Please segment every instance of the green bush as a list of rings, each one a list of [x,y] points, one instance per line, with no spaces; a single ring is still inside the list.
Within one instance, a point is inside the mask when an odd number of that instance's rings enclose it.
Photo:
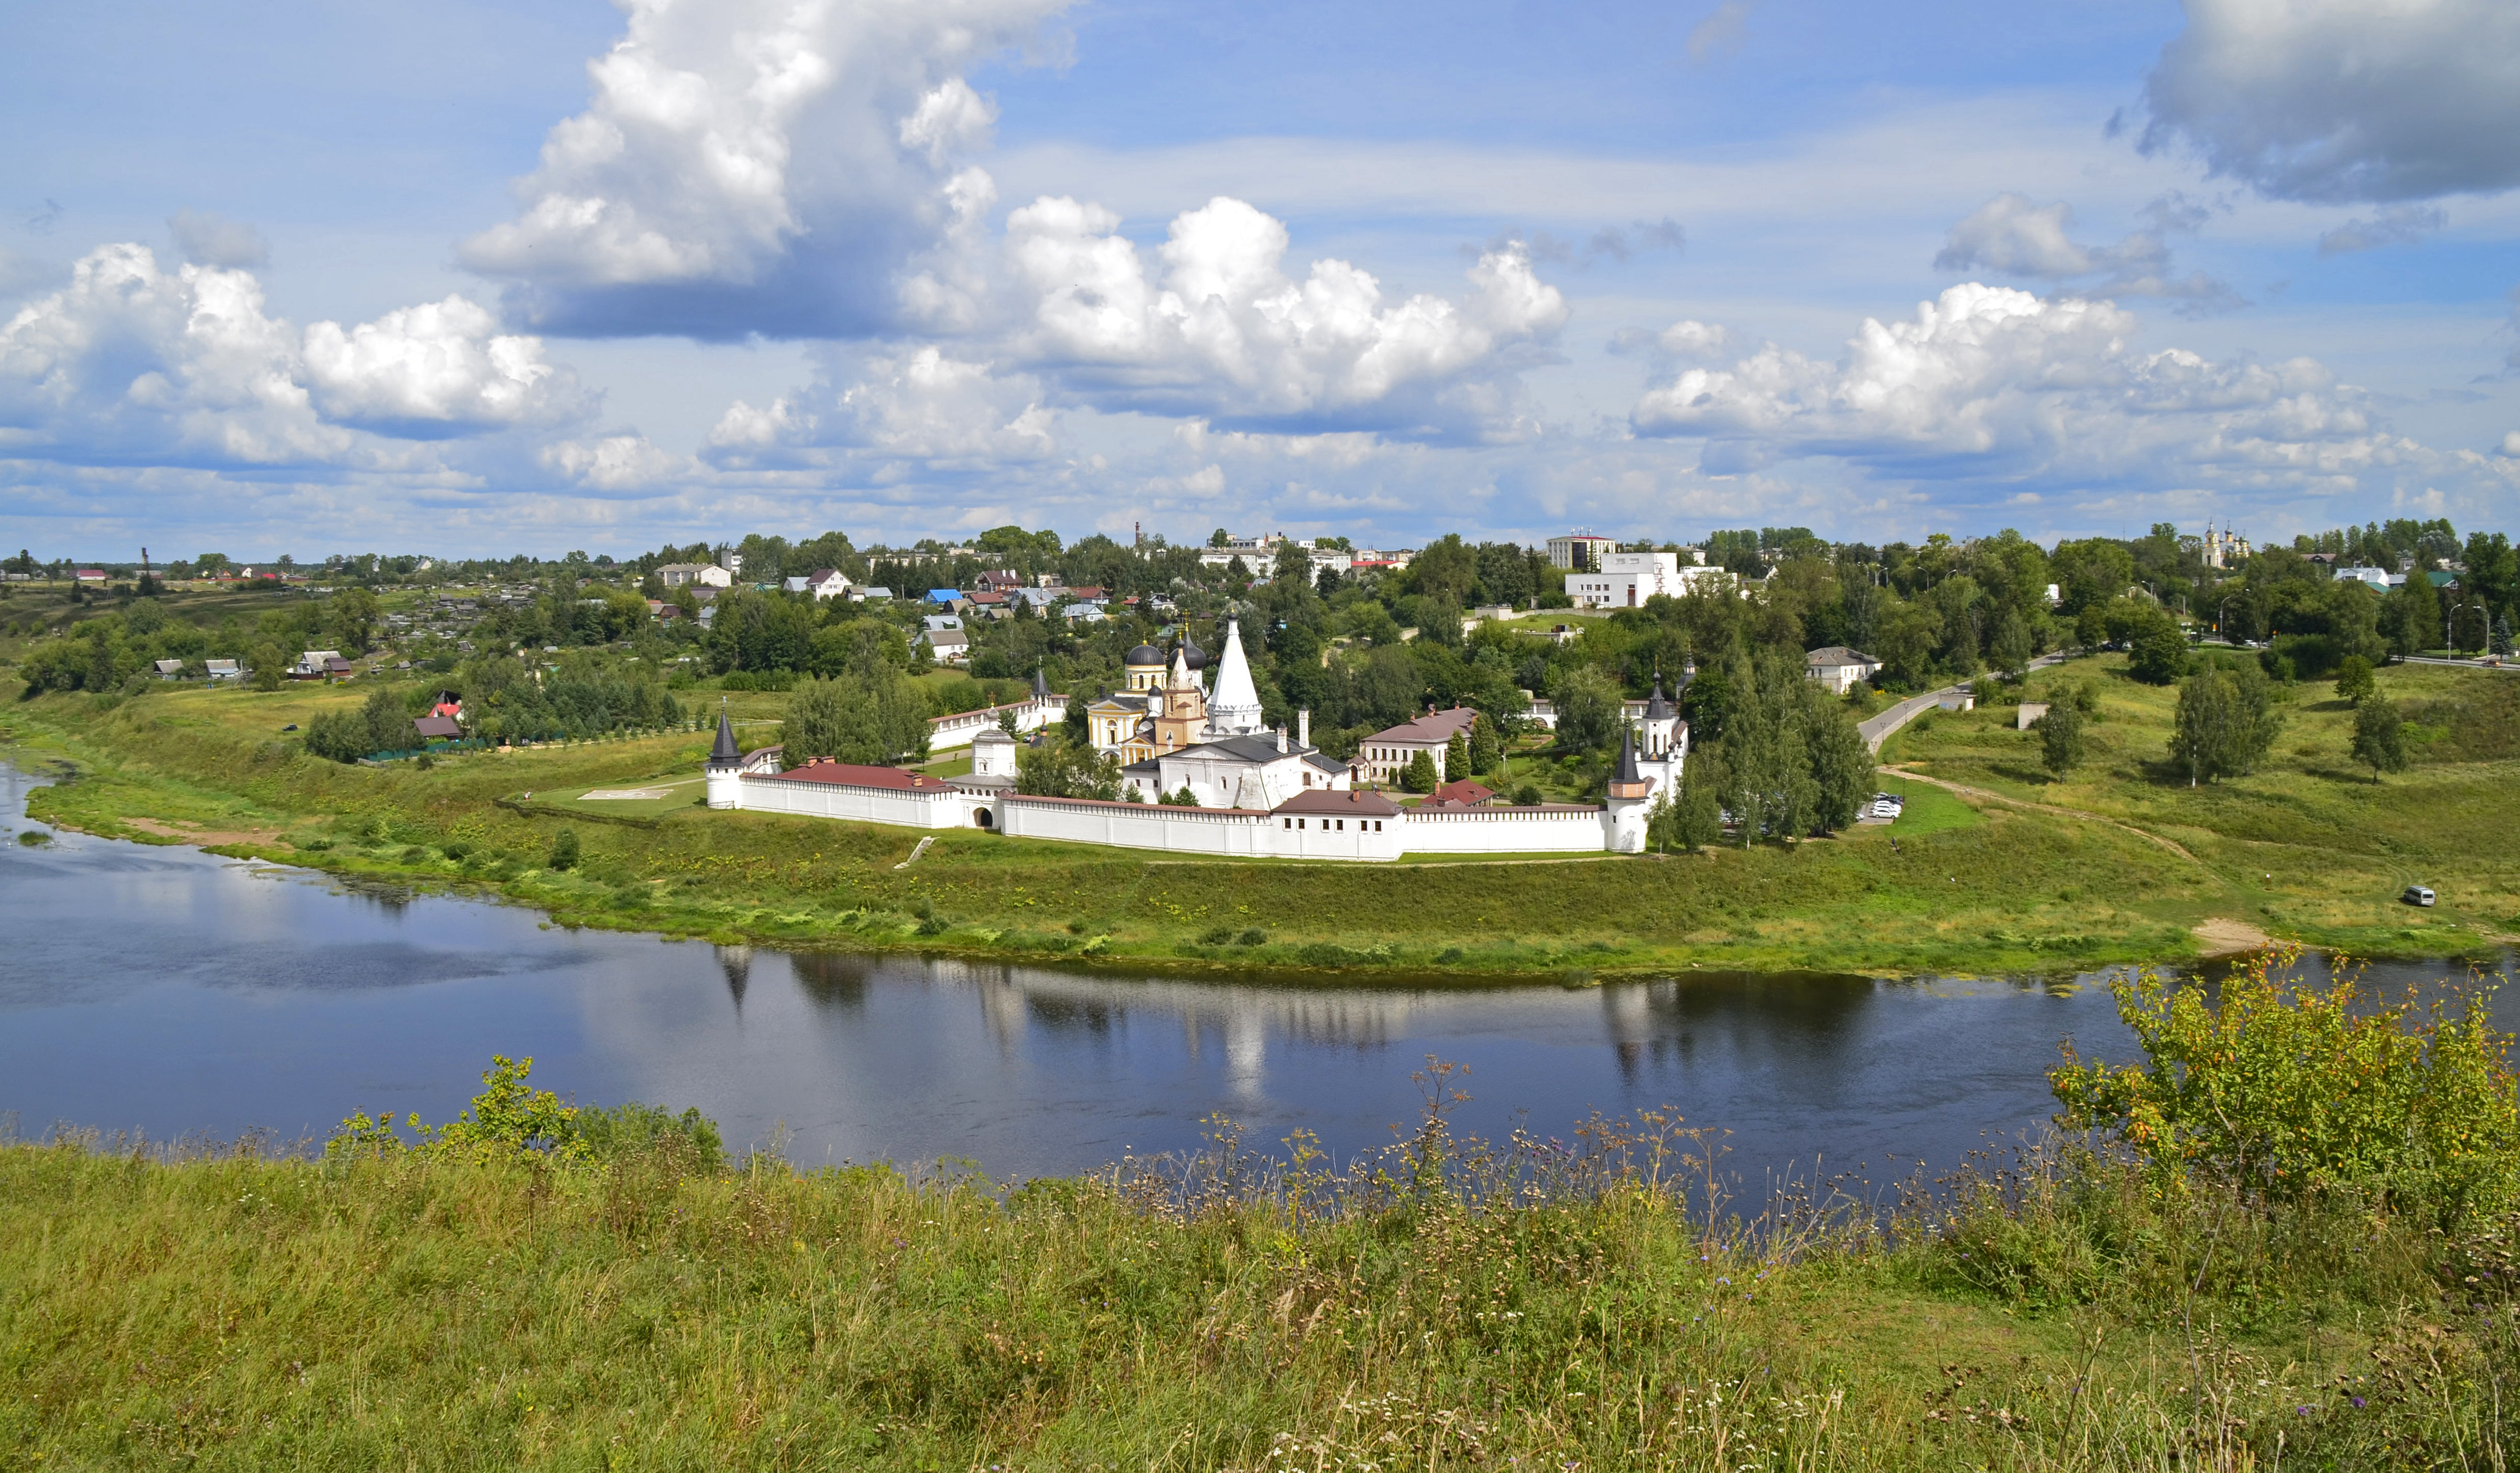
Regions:
[[[558,871],[565,871],[576,867],[580,861],[582,852],[581,842],[573,829],[562,829],[554,840],[549,853],[548,868]]]

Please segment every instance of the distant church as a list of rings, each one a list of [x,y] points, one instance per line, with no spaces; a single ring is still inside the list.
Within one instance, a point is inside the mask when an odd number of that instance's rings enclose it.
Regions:
[[[1124,658],[1126,689],[1098,698],[1087,707],[1090,740],[1099,753],[1117,757],[1124,767],[1124,786],[1146,803],[1188,790],[1201,806],[1268,809],[1306,790],[1344,790],[1350,787],[1349,768],[1309,745],[1309,712],[1300,713],[1297,734],[1267,730],[1238,623],[1231,621],[1212,689],[1201,683],[1207,656],[1185,636],[1169,659],[1151,644],[1134,647]]]

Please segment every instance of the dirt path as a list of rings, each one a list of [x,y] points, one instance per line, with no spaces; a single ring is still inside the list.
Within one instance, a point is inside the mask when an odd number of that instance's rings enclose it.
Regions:
[[[2205,956],[2218,956],[2254,951],[2272,944],[2272,938],[2257,927],[2245,922],[2226,917],[2212,917],[2191,928]]]
[[[2109,825],[2147,840],[2180,856],[2209,869],[2191,852],[2173,841],[2126,822],[2083,810],[2019,799],[1917,772],[1903,764],[1883,768],[1961,795],[2008,805],[2016,807]]]
[[[237,845],[269,845],[281,838],[281,829],[204,830],[199,824],[180,820],[163,820],[133,816],[120,819],[122,825],[154,836],[204,848]]]

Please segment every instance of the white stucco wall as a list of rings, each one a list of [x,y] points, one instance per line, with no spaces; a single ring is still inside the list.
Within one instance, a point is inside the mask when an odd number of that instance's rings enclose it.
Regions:
[[[1402,815],[1402,848],[1407,853],[1600,852],[1609,847],[1603,809],[1552,810],[1506,807],[1478,807],[1460,809],[1411,809]]]
[[[741,806],[746,809],[880,823],[919,828],[946,828],[971,826],[973,808],[986,806],[986,800],[953,790],[905,791],[753,775],[741,777]]]
[[[1223,856],[1262,856],[1275,852],[1272,840],[1277,822],[1267,814],[1247,811],[1182,808],[1123,803],[1005,795],[998,804],[1000,830],[1010,835]]]
[[[1029,732],[1063,719],[1066,704],[1065,696],[1055,695],[1046,703],[1030,701],[974,712],[930,718],[929,751],[933,753],[968,747],[979,732],[996,727],[1001,714],[1012,712],[1017,732]]]

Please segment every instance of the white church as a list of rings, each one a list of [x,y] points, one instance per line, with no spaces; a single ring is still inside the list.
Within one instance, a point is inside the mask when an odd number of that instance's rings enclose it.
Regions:
[[[742,754],[724,714],[705,774],[709,808],[762,810],[932,829],[976,828],[1013,835],[1217,856],[1393,860],[1405,853],[1642,852],[1648,811],[1662,795],[1676,792],[1687,752],[1688,729],[1659,684],[1627,734],[1602,805],[1550,804],[1430,807],[1401,805],[1381,792],[1354,787],[1350,766],[1309,744],[1309,713],[1299,713],[1294,731],[1267,727],[1238,623],[1230,623],[1212,684],[1204,679],[1205,655],[1186,638],[1169,657],[1150,646],[1138,646],[1124,660],[1128,689],[1100,697],[1087,708],[1089,740],[1099,752],[1123,760],[1124,801],[1026,796],[1015,792],[1014,739],[993,728],[974,735],[972,774],[949,780],[893,767],[847,764],[825,759],[786,767],[776,747]],[[1036,699],[1043,712],[1065,703],[1037,681]]]

